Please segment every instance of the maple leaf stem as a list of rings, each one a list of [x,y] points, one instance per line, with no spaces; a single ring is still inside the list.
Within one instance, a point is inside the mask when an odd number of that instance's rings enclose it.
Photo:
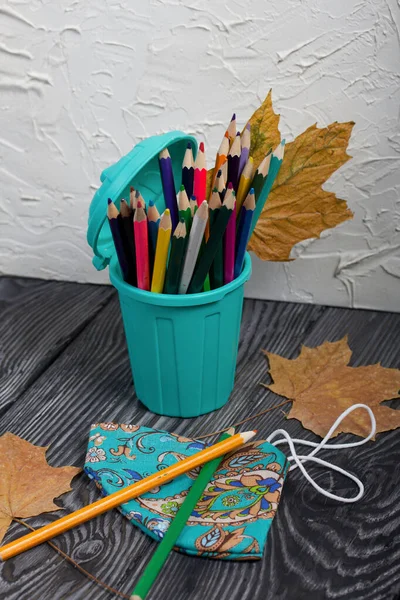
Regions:
[[[105,589],[111,593],[125,599],[129,600],[130,596],[123,593],[110,586],[97,578],[86,570],[80,565],[76,562],[67,554],[63,551],[51,541],[47,541],[47,544],[51,547],[60,555],[64,558],[78,570],[84,575],[101,587]],[[35,528],[19,518],[13,517],[13,521],[14,521],[35,532]]]
[[[223,433],[227,431],[231,427],[235,428],[247,422],[259,417],[288,403],[293,401],[289,399],[258,413],[251,416],[224,429],[220,430],[201,436],[195,436],[196,439],[203,439]]]

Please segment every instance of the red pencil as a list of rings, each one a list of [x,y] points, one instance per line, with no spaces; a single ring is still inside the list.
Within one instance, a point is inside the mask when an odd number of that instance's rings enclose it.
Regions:
[[[234,278],[235,249],[236,225],[236,207],[234,207],[224,235],[224,284],[230,283]],[[225,203],[229,193],[235,195],[231,182],[229,183],[225,198]]]
[[[150,291],[150,279],[149,258],[148,235],[147,217],[141,201],[138,200],[134,218],[134,231],[136,255],[137,279],[138,288],[145,290]]]
[[[194,189],[193,194],[196,196],[197,204],[199,207],[206,198],[206,191],[207,173],[205,156],[204,149],[204,144],[202,141],[199,146],[199,150],[196,159],[195,163],[194,178]]]

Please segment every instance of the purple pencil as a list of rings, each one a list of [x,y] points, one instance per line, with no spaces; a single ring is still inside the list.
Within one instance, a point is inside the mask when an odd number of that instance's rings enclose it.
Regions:
[[[239,179],[244,167],[245,166],[249,156],[251,139],[250,131],[251,127],[249,122],[247,124],[241,135],[241,151],[239,165]]]
[[[159,163],[166,208],[170,209],[170,214],[172,222],[172,230],[174,231],[179,221],[178,214],[177,200],[175,187],[171,159],[168,149],[164,149],[159,155]]]
[[[235,250],[236,226],[236,209],[235,204],[224,235],[224,284],[230,283],[234,278]],[[235,195],[233,188],[232,183],[229,183],[225,198],[225,201],[227,195],[231,193]]]

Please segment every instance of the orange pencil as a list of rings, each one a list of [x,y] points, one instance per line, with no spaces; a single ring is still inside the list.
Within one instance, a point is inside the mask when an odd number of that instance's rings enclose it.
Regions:
[[[196,198],[198,207],[200,206],[205,199],[206,201],[206,187],[207,173],[205,156],[204,149],[204,144],[202,141],[199,146],[199,150],[196,159],[195,163],[194,178],[194,189],[193,193]]]
[[[136,255],[137,278],[138,288],[145,290],[150,291],[150,279],[149,258],[148,235],[148,230],[147,217],[141,201],[138,199],[134,219],[134,231]]]
[[[228,132],[230,144],[231,146],[236,136],[236,114],[234,113],[232,117],[229,125],[227,130]]]

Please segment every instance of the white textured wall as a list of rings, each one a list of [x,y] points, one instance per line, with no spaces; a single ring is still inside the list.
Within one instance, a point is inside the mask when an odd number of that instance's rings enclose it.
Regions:
[[[355,215],[354,220],[324,234],[322,239],[299,244],[292,253],[299,258],[291,264],[262,263],[254,258],[254,274],[246,292],[250,296],[399,310],[400,249],[400,187],[399,78],[400,18],[397,0],[245,0],[238,2],[231,0],[117,0],[13,0],[0,6],[0,234],[0,269],[2,273],[93,282],[107,281],[107,273],[95,273],[85,238],[88,206],[102,169],[115,161],[143,137],[176,128],[204,136],[207,147],[216,150],[233,109],[244,122],[272,86],[275,109],[281,113],[281,133],[289,140],[316,121],[321,127],[335,120],[356,122],[350,148],[353,159],[331,178],[326,187],[347,200]]]

